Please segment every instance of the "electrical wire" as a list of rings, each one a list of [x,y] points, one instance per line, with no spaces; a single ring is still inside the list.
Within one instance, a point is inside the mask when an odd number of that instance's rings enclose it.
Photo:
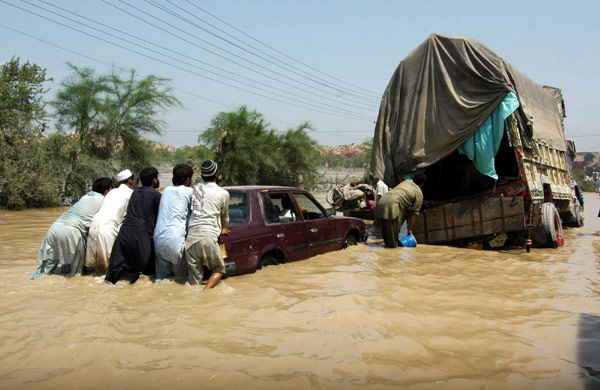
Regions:
[[[328,115],[336,116],[350,119],[363,120],[370,120],[365,117],[358,117],[356,113],[350,115],[333,111],[323,111],[318,107],[320,109],[298,105],[284,100],[276,99],[271,96],[266,95],[219,80],[213,78],[168,62],[151,56],[134,49],[129,48],[119,44],[92,34],[39,14],[30,10],[20,7],[2,0],[0,2],[7,4],[16,8],[75,31],[79,32],[112,45],[126,50],[161,63],[218,83],[249,93],[268,99],[281,103],[308,110]],[[144,49],[160,54],[168,58],[174,59],[174,58],[144,47]],[[234,80],[235,81],[246,85],[252,88],[261,89],[252,85]],[[285,99],[297,101],[286,96],[275,94]],[[262,89],[265,92],[271,93],[273,92]],[[175,58],[176,61],[185,62]],[[312,103],[307,105],[315,107]],[[308,103],[300,102],[303,105]],[[103,32],[108,35],[112,34]],[[220,77],[227,78],[221,75]],[[124,40],[130,43],[130,41]],[[136,46],[143,47],[141,45]]]
[[[249,84],[245,81],[244,76],[216,67],[218,69],[243,79],[244,80],[238,80],[195,65],[165,54],[115,35],[91,26],[42,7],[36,6],[25,0],[23,2],[73,22],[123,41],[135,46],[145,49],[154,53],[185,64],[231,81],[238,82],[249,87],[257,89],[267,93],[272,93],[277,96],[314,107],[319,108],[323,108],[312,103],[312,100],[307,101],[301,101],[297,99],[293,99],[288,96],[275,93],[266,89]],[[59,7],[54,6],[76,16],[107,27],[137,39],[159,47],[163,49],[210,66],[212,65],[181,53],[169,49],[165,47],[148,41],[90,19]],[[364,114],[355,113],[351,111],[324,103],[320,104],[328,107],[338,113],[345,114],[355,115],[358,117]],[[279,91],[283,93],[289,93],[289,92],[279,88],[271,86],[265,86],[268,88]],[[253,82],[264,86],[266,84],[251,79],[247,79]],[[307,99],[305,97],[295,94],[290,94],[301,99]],[[39,1],[43,2],[52,5],[42,0]]]
[[[109,67],[123,71],[127,70],[123,67],[114,65],[71,49],[65,47],[57,44],[13,28],[2,24],[0,24],[1,27],[40,42],[68,52]],[[215,100],[174,86],[173,89],[210,102],[234,109],[238,108]],[[315,133],[365,133],[371,131],[338,131],[314,130]],[[192,130],[164,130],[165,133],[195,133],[201,133],[201,130],[196,131]],[[264,117],[269,120],[285,124],[293,127],[294,125],[288,122],[278,119],[265,116]]]
[[[189,0],[183,0],[186,2],[201,11],[222,23],[235,30],[254,41],[295,62],[321,74],[332,79],[347,85],[358,90],[371,94],[375,98],[380,99],[381,95],[375,92],[359,87],[353,85],[321,71],[290,56],[267,44],[257,39],[231,24],[211,13],[207,11],[201,7],[193,3]],[[213,26],[207,22],[206,23]],[[252,46],[248,44],[248,46]]]
[[[167,51],[189,59],[199,63],[237,77],[245,77],[238,74],[216,66],[206,62],[147,40],[121,30],[84,16],[71,11],[43,0],[38,0],[41,2],[81,19],[91,22],[146,43],[160,48]],[[300,88],[284,81],[272,77],[268,75],[245,66],[241,64],[237,64],[249,70],[257,73],[272,80],[302,91],[306,93],[318,96],[327,100],[336,102],[337,103],[345,104],[350,107],[366,110],[365,107],[350,105],[345,102],[332,99],[315,93],[303,88]],[[108,33],[74,20],[68,19],[76,23],[82,24],[87,27],[106,34]],[[323,103],[326,106],[334,109],[348,111],[339,107]],[[290,93],[283,89],[271,86],[267,86],[284,93]],[[309,98],[296,94],[292,94],[302,99],[307,99]],[[265,84],[255,80],[249,79],[251,81],[260,84]],[[37,7],[47,11],[48,12],[53,12],[47,10],[42,7]],[[66,16],[55,13],[54,14],[62,17]],[[120,39],[122,38],[109,34],[112,36]],[[128,43],[133,44],[132,42],[128,41]],[[31,4],[26,1],[26,3]]]
[[[311,81],[340,92],[350,94],[356,97],[367,100],[373,100],[378,104],[380,96],[358,95],[353,92],[333,84],[330,85],[328,81],[317,77],[283,61],[282,61],[247,43],[242,41],[198,17],[169,0],[167,2],[180,10],[214,28],[230,37],[239,41],[245,45],[255,50],[264,55],[264,56],[259,55],[205,28],[187,19],[152,0],[143,0],[148,3],[211,35],[229,44],[254,56],[297,75],[306,78]],[[279,64],[272,61],[273,60],[279,62]]]
[[[240,60],[248,63],[260,69],[265,69],[272,73],[301,85],[307,85],[301,81],[290,77],[274,70],[265,67],[260,64],[243,57],[201,38],[162,19],[141,9],[130,4],[123,0],[118,0],[125,4],[139,13],[147,16],[203,43],[230,55]],[[124,13],[128,14],[136,19],[145,23],[185,42],[208,52],[218,57],[255,72],[258,72],[239,63],[227,57],[217,53],[212,50],[197,44],[153,23],[114,4],[107,0],[99,0],[105,3]],[[364,100],[358,101],[345,97],[346,100],[356,103],[365,104]],[[311,87],[323,93],[330,94],[330,92],[317,87]],[[378,101],[376,105],[369,105],[373,108],[378,108]],[[363,109],[369,109],[365,107],[360,107]],[[340,95],[333,95],[338,97]]]

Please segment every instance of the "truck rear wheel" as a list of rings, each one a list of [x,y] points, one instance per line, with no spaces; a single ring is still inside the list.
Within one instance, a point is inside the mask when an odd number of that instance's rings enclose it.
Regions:
[[[543,247],[543,246],[555,248],[563,246],[564,242],[562,223],[558,212],[554,204],[549,202],[543,204],[542,209],[542,226],[536,229],[534,237],[534,244],[538,247]]]
[[[583,220],[583,215],[582,217],[583,212],[582,210],[578,210],[576,211],[575,222],[576,220],[575,225],[577,227],[582,227],[584,223]]]

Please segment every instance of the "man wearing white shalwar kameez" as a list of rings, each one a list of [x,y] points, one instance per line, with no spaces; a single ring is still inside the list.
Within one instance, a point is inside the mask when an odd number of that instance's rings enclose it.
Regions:
[[[114,242],[121,226],[126,213],[128,204],[134,188],[135,180],[130,170],[126,169],[117,175],[120,186],[108,193],[101,208],[92,220],[89,231],[85,261],[86,267],[94,267],[97,273],[105,273],[108,268],[110,256]]]
[[[85,195],[51,225],[41,245],[37,258],[41,264],[38,268],[29,278],[33,280],[54,272],[60,262],[62,266],[61,273],[72,276],[82,273],[85,257],[88,229],[93,218],[100,208],[107,194],[112,189],[112,181],[108,178],[99,178],[94,182],[93,190]]]

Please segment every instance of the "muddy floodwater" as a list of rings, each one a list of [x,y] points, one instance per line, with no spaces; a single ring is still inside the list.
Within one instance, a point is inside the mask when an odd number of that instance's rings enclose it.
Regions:
[[[600,204],[598,194],[586,193],[586,219],[584,228],[566,230],[565,246],[556,250],[547,249],[487,251],[420,245],[416,248],[385,249],[372,226],[369,243],[298,262],[269,267],[254,274],[226,279],[212,291],[202,292],[201,287],[165,282],[157,285],[144,276],[136,284],[103,285],[103,278],[48,276],[35,281],[25,280],[37,266],[35,257],[47,229],[65,208],[0,213],[0,389],[206,389],[600,389],[600,219],[597,215]]]

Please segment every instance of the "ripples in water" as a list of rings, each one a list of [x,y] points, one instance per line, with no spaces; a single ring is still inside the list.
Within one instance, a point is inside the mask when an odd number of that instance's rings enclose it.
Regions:
[[[0,388],[208,388],[255,388],[276,389],[335,388],[486,389],[553,388],[600,388],[600,355],[599,242],[596,212],[600,202],[586,197],[588,214],[584,228],[566,230],[566,246],[557,250],[535,249],[528,255],[524,250],[482,251],[423,245],[410,249],[384,250],[376,236],[367,244],[314,257],[305,261],[269,267],[254,274],[226,279],[216,289],[204,292],[201,288],[167,281],[157,284],[145,276],[133,285],[121,282],[115,286],[103,285],[103,277],[73,277],[49,276],[33,282],[25,279],[36,268],[35,257],[45,231],[64,209],[15,212],[0,211],[0,266],[4,279],[0,292]]]

